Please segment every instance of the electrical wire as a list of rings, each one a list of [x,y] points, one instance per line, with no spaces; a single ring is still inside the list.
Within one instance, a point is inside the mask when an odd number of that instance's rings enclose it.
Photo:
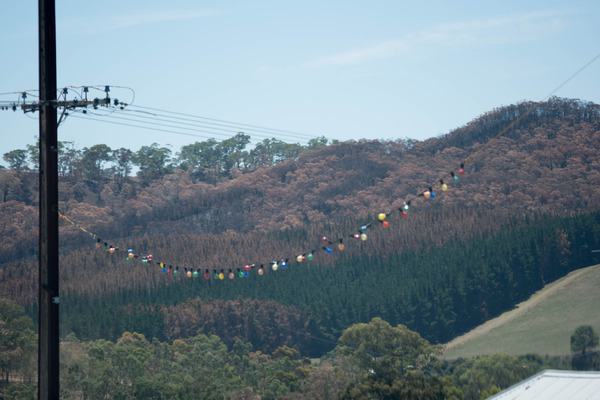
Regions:
[[[213,137],[204,135],[188,133],[171,130],[138,125],[133,124],[116,122],[98,118],[94,118],[85,114],[79,112],[74,114],[70,114],[69,116],[75,118],[82,119],[99,122],[116,125],[132,127],[150,130],[181,135],[206,139],[210,139]]]
[[[133,127],[167,133],[196,137],[204,139],[212,139],[216,136],[226,139],[241,133],[248,134],[251,138],[251,144],[260,142],[252,138],[275,139],[290,143],[308,144],[310,140],[323,138],[323,136],[312,135],[294,131],[270,128],[262,126],[235,122],[176,112],[157,108],[134,105],[135,91],[130,87],[111,85],[97,85],[75,86],[70,85],[57,90],[57,98],[67,102],[67,93],[71,93],[75,99],[88,100],[88,92],[95,91],[106,94],[106,99],[110,99],[109,92],[111,88],[125,89],[131,91],[131,101],[127,103],[114,99],[115,107],[107,107],[104,113],[105,108],[101,107],[94,110],[65,107],[60,117],[59,123],[63,122],[69,116],[100,122],[105,122],[123,126]],[[20,95],[16,102],[0,102],[0,106],[7,110],[25,104],[23,98],[31,92],[38,92],[34,91],[4,93],[0,95],[15,94]],[[103,121],[99,118],[111,118],[125,122]],[[28,114],[29,118],[36,118]],[[38,95],[30,94],[34,97]],[[71,108],[70,113],[67,108]]]
[[[231,124],[224,124],[189,118],[182,118],[161,113],[159,114],[136,110],[129,109],[129,107],[136,107],[133,105],[119,111],[123,113],[129,112],[130,113],[134,112],[139,113],[147,118],[151,119],[155,118],[156,120],[174,123],[189,126],[194,126],[228,132],[242,132],[265,138],[271,138],[275,136],[288,141],[291,140],[297,140],[307,142],[312,139],[316,139],[317,137],[284,133],[275,129],[265,128],[266,129],[248,128],[246,124],[239,124],[235,125]]]
[[[194,132],[202,134],[215,135],[228,138],[240,133],[239,129],[228,129],[184,122],[178,122],[174,123],[168,119],[160,118],[144,115],[137,115],[132,118],[126,116],[122,116],[122,109],[113,113],[101,114],[88,110],[73,110],[72,116],[100,122],[110,122],[121,125],[164,132],[208,139],[214,138],[211,136],[192,134],[189,132]],[[285,139],[281,141],[291,141],[287,138],[276,138],[258,133],[252,133],[250,138],[277,139]],[[100,117],[113,119],[130,122],[121,123],[110,121],[104,121],[96,117]],[[307,143],[307,141],[299,138],[294,142]],[[250,134],[252,132],[242,132]],[[254,142],[259,141],[250,139]]]
[[[133,104],[130,106],[135,108],[135,107],[147,110],[155,111],[188,117],[202,120],[211,121],[222,123],[235,126],[241,126],[248,130],[253,130],[247,128],[254,128],[254,130],[272,132],[276,133],[280,135],[289,134],[293,135],[293,137],[303,137],[309,139],[317,139],[321,137],[321,136],[286,130],[277,129],[261,126],[249,124],[242,123],[238,123],[230,121],[205,117],[201,116],[170,111],[154,108],[141,106]]]
[[[321,137],[303,133],[279,129],[269,128],[262,126],[240,123],[188,114],[156,108],[140,106],[133,104],[135,97],[135,91],[131,88],[124,86],[118,86],[112,85],[111,88],[123,88],[132,91],[132,101],[119,109],[114,109],[110,113],[121,113],[140,112],[137,118],[150,120],[152,122],[130,119],[123,117],[113,117],[113,118],[145,124],[157,125],[155,121],[167,123],[158,125],[167,128],[171,134],[173,129],[179,129],[195,131],[219,135],[218,131],[227,132],[227,135],[219,134],[228,138],[231,134],[236,134],[240,132],[248,133],[255,137],[272,138],[273,134],[284,141],[290,141],[290,139],[303,142],[307,142],[312,139],[317,139]],[[68,86],[68,88],[78,89],[87,87],[102,92],[106,92],[106,86],[103,90],[101,85],[92,85],[88,86]],[[186,128],[191,126],[193,129]]]
[[[275,133],[271,136],[263,134],[245,130],[243,132],[241,127],[232,126],[228,128],[219,127],[225,125],[215,124],[218,126],[213,126],[202,123],[196,123],[172,121],[168,115],[166,118],[159,118],[159,116],[139,114],[135,116],[143,120],[116,116],[116,115],[109,116],[113,118],[132,121],[147,124],[158,125],[173,128],[192,131],[198,131],[228,137],[242,132],[249,134],[253,137],[258,137],[266,139],[274,138],[272,136],[281,136],[281,134]],[[291,137],[293,140],[303,142],[307,142],[307,139],[302,137]],[[118,114],[126,112],[127,108],[123,109],[114,113]],[[278,138],[284,141],[290,141],[290,138]],[[156,123],[159,122],[165,122],[169,124]],[[209,129],[211,131],[206,131],[205,129]],[[187,122],[191,120],[183,120]]]
[[[31,94],[34,92],[38,92],[40,90],[34,89],[30,90],[28,90],[16,92],[6,92],[0,93],[0,96],[10,95],[14,94],[21,95],[24,93],[31,95],[35,97],[40,97],[36,95]]]

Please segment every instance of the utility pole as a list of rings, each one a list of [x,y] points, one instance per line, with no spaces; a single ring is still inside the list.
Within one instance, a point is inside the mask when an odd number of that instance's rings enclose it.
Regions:
[[[39,317],[38,362],[38,400],[59,400],[59,352],[60,348],[59,335],[59,235],[58,180],[58,167],[57,108],[63,108],[63,118],[68,109],[91,106],[95,109],[100,106],[110,107],[109,86],[105,86],[106,98],[89,100],[57,101],[56,45],[55,12],[55,0],[39,0],[39,85],[40,99],[39,104],[24,104],[20,107],[26,112],[39,111],[39,284],[39,296],[38,301]],[[115,99],[113,105],[127,105]],[[83,90],[87,95],[87,87]]]
[[[59,400],[59,304],[58,211],[58,157],[56,91],[57,93],[56,55],[55,4],[54,0],[39,0],[39,86],[40,90],[39,159],[39,293],[38,386],[38,400]]]

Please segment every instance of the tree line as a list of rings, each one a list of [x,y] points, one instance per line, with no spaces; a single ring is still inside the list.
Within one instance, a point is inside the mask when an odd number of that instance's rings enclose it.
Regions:
[[[157,179],[172,172],[177,168],[190,172],[195,179],[215,182],[231,176],[233,170],[244,171],[271,166],[285,160],[297,157],[300,153],[325,146],[330,142],[324,137],[310,139],[305,146],[295,143],[288,143],[275,138],[268,138],[259,142],[248,151],[247,148],[251,141],[250,136],[240,132],[231,138],[220,141],[212,139],[183,146],[175,155],[169,147],[161,147],[156,143],[141,147],[136,152],[126,148],[112,149],[103,143],[80,149],[76,149],[73,142],[58,142],[58,167],[59,177],[65,179],[85,178],[90,180],[113,179],[119,181],[129,177],[136,168],[137,176],[147,179]],[[37,170],[39,162],[39,145],[29,145],[24,149],[16,149],[3,154],[3,159],[11,170],[24,172]]]
[[[581,363],[570,363],[568,359],[552,359],[531,354],[517,357],[504,354],[446,361],[439,358],[442,347],[431,344],[417,333],[400,324],[395,326],[380,318],[374,318],[369,321],[350,326],[334,341],[335,347],[320,359],[312,361],[294,347],[280,346],[267,353],[254,349],[250,343],[240,340],[227,347],[218,336],[198,333],[171,341],[150,340],[142,334],[134,332],[122,332],[113,340],[100,339],[83,342],[72,333],[63,338],[60,347],[60,387],[62,399],[227,399],[236,400],[281,399],[286,400],[379,398],[479,400],[484,399],[546,368],[576,369]],[[31,330],[32,321],[24,313],[24,308],[0,298],[0,374],[0,396],[7,400],[28,400],[36,398],[36,336]],[[595,341],[589,342],[585,325],[577,329],[572,338],[597,346],[597,335],[592,331]]]

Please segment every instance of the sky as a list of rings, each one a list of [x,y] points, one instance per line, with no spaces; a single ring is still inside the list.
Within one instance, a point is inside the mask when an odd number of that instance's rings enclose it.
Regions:
[[[104,143],[113,149],[125,147],[134,151],[154,143],[171,148],[173,155],[183,146],[212,137],[220,141],[240,131],[250,134],[255,142],[268,137],[305,144],[308,139],[320,136],[338,140],[428,138],[443,135],[498,107],[529,100],[544,100],[550,95],[600,103],[600,59],[576,73],[600,53],[600,2],[595,0],[411,1],[258,0],[254,1],[130,0],[89,2],[57,0],[56,11],[58,87],[111,87],[110,97],[133,104],[118,112],[98,111],[95,116],[72,113],[59,125],[58,140],[72,143],[78,149]],[[38,18],[37,1],[3,0],[0,6],[0,104],[19,100],[19,92],[27,91],[32,101],[38,88]],[[36,114],[0,110],[0,155],[35,143],[40,130]],[[282,131],[252,131],[248,124]],[[68,96],[77,96],[82,90],[69,89]],[[103,91],[92,90],[95,96],[104,96]],[[199,120],[213,125],[199,127]]]

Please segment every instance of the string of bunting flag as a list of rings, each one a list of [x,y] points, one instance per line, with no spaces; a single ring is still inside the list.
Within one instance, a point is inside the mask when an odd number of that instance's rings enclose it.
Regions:
[[[247,278],[254,270],[259,276],[263,276],[267,267],[274,271],[285,268],[294,263],[311,262],[319,250],[331,255],[334,251],[343,251],[347,243],[346,239],[353,239],[357,241],[368,241],[367,231],[376,226],[388,228],[391,215],[398,213],[403,218],[407,218],[409,211],[415,200],[419,198],[428,199],[433,199],[437,197],[434,187],[439,187],[443,193],[450,189],[444,178],[449,178],[448,182],[456,183],[465,172],[463,162],[457,172],[452,171],[418,194],[406,199],[401,206],[396,209],[388,210],[378,213],[377,218],[361,226],[353,232],[334,238],[323,236],[319,245],[312,249],[298,254],[291,255],[260,263],[248,263],[241,266],[226,268],[204,268],[184,266],[162,260],[157,259],[151,254],[144,255],[137,253],[131,248],[127,249],[118,247],[86,229],[59,211],[59,217],[76,228],[89,235],[95,240],[97,248],[103,246],[108,254],[123,253],[127,262],[139,260],[144,264],[154,264],[158,265],[162,273],[169,276],[182,276],[190,278],[199,278],[203,272],[204,280],[223,280],[227,277],[231,279],[240,278]]]

